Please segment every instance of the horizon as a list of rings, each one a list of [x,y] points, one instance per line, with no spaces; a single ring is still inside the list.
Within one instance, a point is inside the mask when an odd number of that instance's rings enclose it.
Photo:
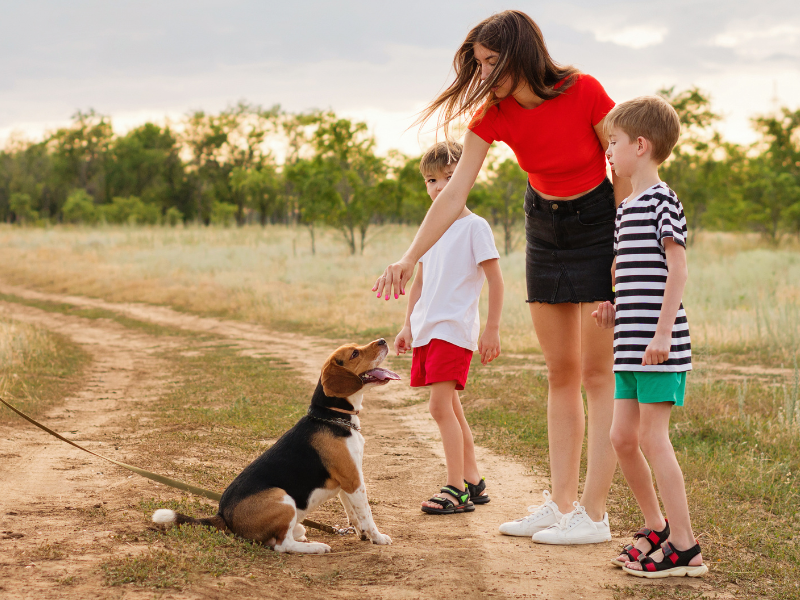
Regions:
[[[92,109],[110,118],[116,134],[148,122],[178,121],[194,109],[215,113],[241,100],[267,107],[278,103],[290,113],[318,108],[368,124],[382,155],[392,148],[413,156],[433,137],[408,128],[419,111],[452,79],[452,56],[472,25],[507,6],[497,1],[442,3],[433,8],[418,0],[387,8],[353,1],[333,6],[311,0],[301,0],[290,6],[244,0],[225,3],[144,0],[135,6],[107,5],[99,0],[80,0],[67,7],[53,0],[7,8],[2,25],[0,145],[5,146],[13,134],[37,141],[49,131],[68,125],[74,112]],[[761,1],[756,11],[744,1],[699,3],[680,0],[648,6],[623,1],[593,2],[578,0],[557,6],[531,1],[520,7],[539,23],[554,59],[596,76],[616,102],[673,86],[679,91],[695,86],[710,95],[712,109],[723,116],[718,128],[726,140],[746,145],[758,139],[748,120],[781,107],[800,108],[800,6],[780,0]],[[28,35],[35,22],[39,36]]]

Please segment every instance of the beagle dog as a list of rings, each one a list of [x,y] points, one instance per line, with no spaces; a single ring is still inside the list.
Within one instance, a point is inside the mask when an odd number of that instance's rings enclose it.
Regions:
[[[268,545],[278,552],[322,554],[331,551],[325,543],[308,542],[302,522],[305,516],[327,500],[338,495],[350,522],[362,539],[369,538],[374,544],[391,544],[390,537],[379,532],[374,522],[368,501],[362,469],[364,442],[358,416],[366,389],[400,378],[396,373],[378,367],[388,354],[387,341],[380,339],[364,346],[345,345],[337,349],[325,362],[307,414],[269,449],[241,472],[227,488],[221,497],[217,514],[209,518],[195,519],[168,509],[157,509],[152,517],[154,523],[198,524],[207,525]]]

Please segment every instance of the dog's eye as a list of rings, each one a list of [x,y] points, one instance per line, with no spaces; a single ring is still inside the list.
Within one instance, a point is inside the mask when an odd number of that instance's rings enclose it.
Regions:
[[[358,350],[354,350],[350,358],[351,360],[354,359],[359,356],[359,352]]]

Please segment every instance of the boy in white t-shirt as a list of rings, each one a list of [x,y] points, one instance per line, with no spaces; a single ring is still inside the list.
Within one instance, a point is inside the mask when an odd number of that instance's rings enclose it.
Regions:
[[[411,387],[431,386],[429,409],[439,428],[442,438],[447,469],[447,483],[436,496],[421,504],[422,511],[432,514],[449,514],[474,511],[474,505],[489,503],[485,481],[480,475],[475,457],[473,438],[461,406],[458,391],[464,389],[473,352],[479,350],[482,364],[487,364],[500,355],[499,325],[502,308],[504,286],[492,230],[487,222],[465,207],[458,218],[419,262],[416,276],[410,289],[405,325],[394,340],[397,354],[413,349]],[[449,180],[461,155],[461,144],[441,142],[429,149],[422,158],[420,167],[430,199],[434,201]],[[484,278],[489,281],[489,301],[487,324],[479,342],[480,326],[478,304]]]

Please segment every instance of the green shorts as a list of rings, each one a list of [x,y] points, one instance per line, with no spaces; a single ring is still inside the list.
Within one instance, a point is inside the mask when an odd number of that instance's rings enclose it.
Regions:
[[[671,402],[676,406],[683,406],[684,401],[687,372],[656,372],[618,371],[615,375],[615,399],[636,399],[640,403],[650,403]]]

